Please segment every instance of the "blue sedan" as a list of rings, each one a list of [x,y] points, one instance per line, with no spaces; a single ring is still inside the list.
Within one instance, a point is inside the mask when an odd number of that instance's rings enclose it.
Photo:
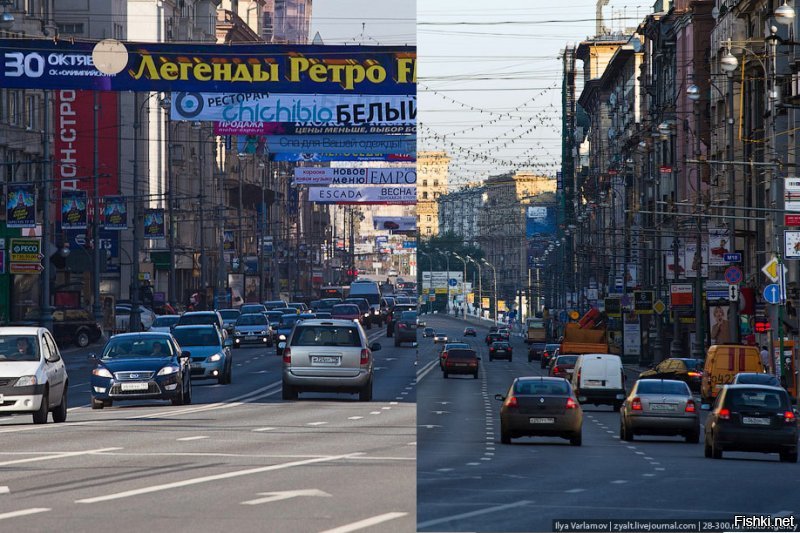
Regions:
[[[232,379],[232,356],[230,347],[232,341],[223,339],[218,329],[212,325],[175,326],[172,334],[182,349],[184,354],[190,354],[191,362],[191,378],[196,379],[215,379],[221,384],[230,384]]]
[[[191,404],[192,394],[189,355],[182,353],[181,349],[171,334],[158,332],[116,334],[106,344],[100,357],[91,359],[95,364],[91,374],[91,405],[93,410],[111,406],[113,401],[155,399],[170,400],[173,405]]]

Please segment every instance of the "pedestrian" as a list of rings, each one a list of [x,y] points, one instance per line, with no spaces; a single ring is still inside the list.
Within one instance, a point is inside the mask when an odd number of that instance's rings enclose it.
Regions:
[[[767,346],[763,345],[760,353],[760,357],[765,370],[769,372],[769,361],[770,363],[769,352]]]

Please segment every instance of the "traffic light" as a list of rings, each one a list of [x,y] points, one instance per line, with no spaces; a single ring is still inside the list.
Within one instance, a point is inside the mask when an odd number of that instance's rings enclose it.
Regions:
[[[756,319],[754,329],[756,333],[765,333],[771,331],[771,325],[769,320],[763,319]]]

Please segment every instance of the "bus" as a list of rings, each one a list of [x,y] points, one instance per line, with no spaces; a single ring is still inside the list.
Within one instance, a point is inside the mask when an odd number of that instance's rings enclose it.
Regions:
[[[343,300],[349,296],[349,286],[338,286],[328,285],[320,288],[320,299],[331,298],[339,298]]]

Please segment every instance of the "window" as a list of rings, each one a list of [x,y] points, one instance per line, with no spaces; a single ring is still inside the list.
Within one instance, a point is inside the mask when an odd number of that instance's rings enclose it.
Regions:
[[[440,186],[439,185],[439,181],[438,180],[434,180],[433,182],[433,186],[436,187]]]
[[[20,104],[20,91],[14,90],[9,91],[9,124],[14,125],[18,125],[20,121],[20,111],[21,113]]]
[[[428,182],[426,178],[424,181],[423,179],[423,184],[422,182],[423,187],[427,187],[428,186]]]
[[[432,215],[427,215],[427,222],[432,222]]]
[[[292,337],[292,346],[329,346],[352,347],[361,347],[361,339],[357,327],[353,326],[342,327],[342,326],[310,326],[298,326]]]
[[[431,227],[427,227],[426,229],[426,233],[427,235],[431,235],[432,233],[432,229]]]
[[[36,100],[35,96],[30,95],[25,97],[25,125],[27,129],[38,129],[37,119]]]
[[[83,23],[58,23],[57,26],[58,32],[59,34],[76,35],[82,35],[84,32],[84,27]],[[115,24],[115,32],[118,24]]]
[[[425,200],[429,199],[428,198],[428,193],[427,191],[423,191],[422,195],[422,199]]]

